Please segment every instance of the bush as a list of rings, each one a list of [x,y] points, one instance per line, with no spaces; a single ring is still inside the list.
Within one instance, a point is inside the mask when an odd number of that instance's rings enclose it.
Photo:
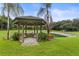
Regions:
[[[16,41],[18,41],[20,36],[20,34],[16,32],[12,35],[12,39]]]
[[[39,33],[38,35],[38,39],[39,43],[41,41],[47,41],[47,34],[45,33]]]

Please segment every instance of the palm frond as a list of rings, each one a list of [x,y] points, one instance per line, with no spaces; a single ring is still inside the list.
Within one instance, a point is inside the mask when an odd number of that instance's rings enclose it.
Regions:
[[[16,8],[17,10],[17,14],[19,14],[19,16],[22,15],[24,15],[24,11],[22,7],[21,8],[20,4],[16,4],[15,10]]]
[[[41,7],[38,12],[37,15],[38,16],[42,16],[44,14],[45,10],[46,9]]]
[[[3,6],[2,14],[6,15],[4,14],[8,12],[7,10],[9,9],[9,14],[15,16],[19,16],[24,14],[23,8],[19,5],[21,4],[15,3],[4,3]]]
[[[43,3],[43,5],[42,3],[43,7],[47,8],[51,8],[52,4],[50,3]]]

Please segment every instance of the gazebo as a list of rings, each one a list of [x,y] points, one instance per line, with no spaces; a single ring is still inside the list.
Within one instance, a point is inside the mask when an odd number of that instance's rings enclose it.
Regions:
[[[38,34],[38,26],[40,28],[40,32],[42,32],[42,28],[44,24],[45,26],[46,22],[44,19],[38,17],[32,16],[19,16],[21,17],[16,17],[14,20],[14,24],[16,24],[18,29],[18,33],[20,33],[20,31],[19,27],[22,26],[22,38],[24,41],[24,34],[26,33],[27,35],[27,30],[28,26],[32,26],[34,30],[33,33],[34,31],[34,35],[36,31],[36,34]],[[26,29],[26,30],[23,29],[27,28]]]

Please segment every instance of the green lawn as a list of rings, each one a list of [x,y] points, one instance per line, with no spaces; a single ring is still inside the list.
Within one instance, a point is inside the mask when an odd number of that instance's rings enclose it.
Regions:
[[[9,55],[14,56],[12,55],[17,56],[25,56],[23,55],[28,56],[28,55],[31,56],[41,56],[39,55],[44,56],[72,56],[70,55],[77,56],[78,55],[79,57],[79,37],[74,37],[72,38],[73,37],[66,38],[68,37],[65,37],[61,38],[63,37],[57,38],[55,38],[55,39],[51,41],[44,42],[38,43],[40,44],[36,46],[22,47],[21,44],[17,41],[5,40],[2,38],[6,36],[6,31],[0,31],[0,54],[1,56],[5,55]],[[11,31],[10,34],[11,34],[16,31]]]

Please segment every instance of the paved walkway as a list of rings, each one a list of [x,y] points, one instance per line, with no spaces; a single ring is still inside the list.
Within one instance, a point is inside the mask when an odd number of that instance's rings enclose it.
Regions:
[[[35,45],[39,44],[38,43],[36,38],[24,38],[24,42],[21,44],[24,46]]]
[[[65,37],[74,37],[74,35],[64,33],[56,32],[51,32],[52,34],[59,35]]]

